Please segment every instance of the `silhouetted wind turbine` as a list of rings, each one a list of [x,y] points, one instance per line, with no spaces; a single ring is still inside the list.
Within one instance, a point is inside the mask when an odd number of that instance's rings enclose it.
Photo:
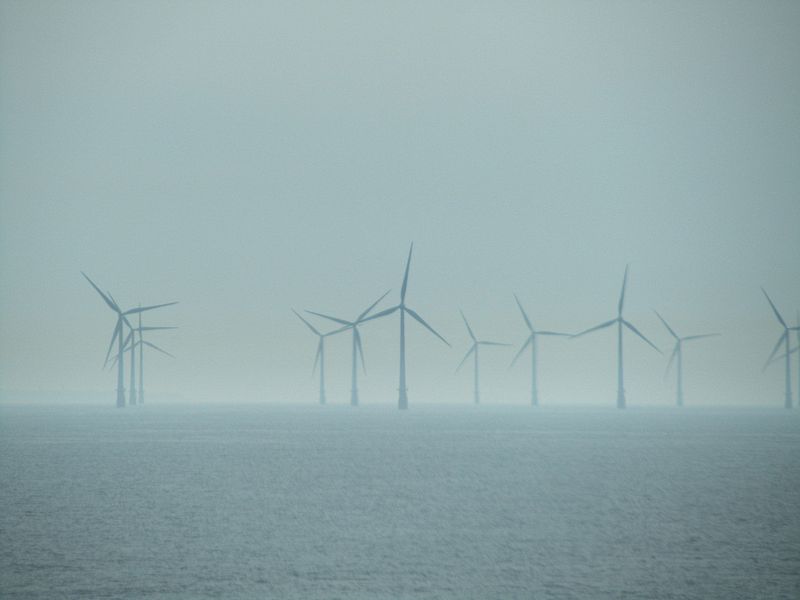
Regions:
[[[341,328],[324,334],[319,331],[298,313],[293,309],[294,314],[318,337],[317,351],[315,357],[314,366],[312,370],[312,376],[316,371],[318,362],[320,366],[320,382],[319,401],[323,406],[326,402],[325,387],[325,358],[324,354],[325,350],[324,342],[326,337],[344,330],[346,328]]]
[[[357,316],[355,320],[351,321],[308,310],[305,311],[307,312],[346,326],[342,329],[352,329],[352,362],[351,385],[351,406],[358,406],[359,402],[357,384],[357,360],[360,355],[363,372],[366,374],[365,364],[363,350],[360,333],[358,327],[372,310],[389,292],[389,290],[365,310]]]
[[[615,324],[617,325],[618,348],[618,385],[617,408],[624,409],[626,405],[623,377],[623,325],[629,329],[657,351],[661,354],[661,351],[637,329],[629,322],[623,318],[623,312],[628,273],[628,266],[626,266],[618,307],[618,313],[617,317],[613,319],[579,333],[571,337],[579,337],[594,331],[600,330]]]
[[[516,295],[514,295],[517,304],[527,326],[530,334],[520,349],[515,356],[510,366],[512,367],[527,347],[530,345],[531,349],[531,402],[532,406],[538,406],[537,371],[537,335],[550,336],[560,336],[571,337],[571,334],[543,330],[539,331],[534,329],[531,322]]]
[[[400,296],[400,304],[382,311],[364,319],[364,321],[368,321],[389,315],[398,310],[400,311],[400,367],[398,409],[403,410],[408,409],[408,403],[406,383],[405,338],[405,315],[407,314],[417,321],[447,345],[451,345],[427,323],[423,320],[421,316],[405,304],[405,298],[407,287],[411,257],[413,249],[413,244],[412,242],[408,256]]]
[[[796,327],[789,327],[784,320],[764,288],[761,288],[775,315],[780,324],[783,328],[783,332],[779,338],[769,357],[765,363],[764,368],[770,363],[782,344],[784,344],[785,370],[785,409],[792,409],[791,362],[790,339],[790,330],[800,331],[800,326]]]
[[[174,356],[148,341],[144,340],[143,335],[145,331],[151,331],[177,329],[177,327],[171,326],[143,326],[142,321],[141,313],[138,314],[138,326],[130,332],[135,335],[134,331],[139,333],[139,340],[134,342],[134,347],[138,346],[139,350],[139,379],[138,400],[141,405],[144,401],[143,366],[143,349],[145,345],[174,358]],[[133,373],[134,364],[132,359],[131,366],[131,370]],[[134,349],[132,349],[132,356],[134,353]],[[131,392],[133,395],[133,386]],[[133,377],[130,379],[133,381]]]
[[[123,351],[124,344],[123,335],[123,328],[125,324],[132,330],[133,328],[127,318],[128,315],[135,314],[154,309],[171,305],[177,304],[177,302],[172,302],[131,309],[123,312],[110,294],[103,293],[99,288],[83,271],[82,274],[103,299],[111,310],[117,314],[117,321],[114,330],[107,352],[104,364],[108,364],[108,358],[116,340],[118,344],[117,361],[118,372],[117,377],[117,408],[125,407]]]
[[[480,399],[479,394],[479,346],[483,345],[488,346],[509,346],[510,344],[495,342],[491,341],[477,340],[463,312],[464,311],[460,311],[469,335],[473,342],[469,350],[457,367],[456,372],[458,372],[470,355],[474,355],[474,401],[477,405]]]
[[[718,336],[718,333],[694,335],[690,336],[679,337],[661,315],[656,311],[654,311],[658,317],[675,340],[675,345],[666,369],[665,376],[669,371],[674,361],[677,360],[677,393],[676,404],[680,407],[684,405],[683,390],[683,359],[682,355],[683,349],[683,342]]]

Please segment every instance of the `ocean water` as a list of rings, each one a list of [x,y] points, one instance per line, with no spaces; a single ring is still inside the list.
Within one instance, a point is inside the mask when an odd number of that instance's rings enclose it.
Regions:
[[[122,410],[102,407],[0,407],[0,598],[186,598],[380,599],[384,598],[531,599],[800,598],[800,415],[780,410],[573,410],[473,407],[413,408],[405,414],[388,408],[231,406],[148,406]]]

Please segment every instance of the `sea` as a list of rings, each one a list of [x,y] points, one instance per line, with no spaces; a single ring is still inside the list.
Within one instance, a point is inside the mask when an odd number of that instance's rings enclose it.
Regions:
[[[36,406],[0,405],[0,598],[202,599],[207,598],[348,599],[800,599],[800,415],[795,411],[741,408],[575,409],[430,405],[401,412],[389,407],[238,405],[221,402],[215,405],[147,405],[122,409],[92,405]]]

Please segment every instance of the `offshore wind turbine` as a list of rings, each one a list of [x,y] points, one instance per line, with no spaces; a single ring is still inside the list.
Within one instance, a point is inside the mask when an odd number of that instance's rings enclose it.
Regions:
[[[617,317],[601,324],[574,335],[573,337],[579,337],[594,331],[600,330],[613,325],[617,324],[618,354],[618,382],[617,405],[617,409],[624,409],[626,405],[623,376],[623,326],[626,327],[638,336],[654,349],[660,353],[662,352],[634,326],[628,321],[624,319],[623,314],[624,303],[628,274],[628,266],[626,266],[620,297],[618,305]]]
[[[696,335],[680,337],[675,332],[661,315],[656,311],[654,311],[665,327],[675,340],[675,345],[667,366],[666,372],[668,374],[674,361],[677,361],[676,372],[677,370],[677,390],[676,405],[680,407],[684,405],[683,388],[683,343],[689,341],[698,340],[704,338],[719,336],[718,333]]]
[[[138,346],[139,352],[139,379],[138,400],[139,404],[144,404],[143,365],[143,348],[146,345],[173,358],[174,356],[158,347],[156,345],[144,340],[143,335],[145,331],[168,330],[178,328],[173,326],[143,326],[142,321],[141,313],[138,314],[138,326],[130,331],[134,336],[134,347]],[[131,372],[132,374],[131,379],[132,383],[131,390],[131,395],[134,396],[133,385],[133,381],[134,361],[133,356],[136,350],[132,347]],[[139,333],[139,340],[135,342],[135,332]],[[132,405],[135,402],[131,401]]]
[[[318,362],[320,366],[319,398],[319,402],[322,406],[326,403],[325,386],[325,338],[329,336],[344,330],[344,328],[342,328],[323,334],[312,325],[292,308],[294,313],[318,338],[317,351],[315,357],[314,366],[312,370],[312,376],[316,371]]]
[[[456,372],[459,371],[470,355],[474,355],[474,403],[479,405],[479,348],[481,345],[490,346],[509,346],[510,344],[496,342],[490,341],[478,340],[475,336],[463,312],[464,311],[460,311],[469,335],[473,342],[469,350],[457,367]]]
[[[408,402],[406,382],[405,337],[405,319],[406,313],[422,325],[447,345],[451,345],[426,322],[422,318],[419,314],[407,306],[405,303],[410,264],[413,248],[413,242],[409,250],[400,296],[400,304],[382,311],[364,319],[364,321],[368,321],[390,315],[396,311],[400,310],[400,356],[398,409],[405,410],[408,408]]]
[[[532,406],[539,406],[537,383],[538,381],[537,374],[537,336],[541,335],[546,336],[558,336],[571,337],[571,334],[542,330],[535,330],[529,318],[516,295],[514,295],[516,302],[523,317],[530,334],[512,361],[511,368],[529,345],[531,348],[531,402]]]
[[[116,313],[117,319],[113,334],[109,344],[104,364],[108,364],[108,359],[116,341],[118,345],[117,356],[117,408],[125,407],[124,370],[123,352],[124,352],[123,328],[126,324],[132,331],[133,328],[127,318],[128,315],[137,314],[158,308],[177,304],[177,302],[172,302],[131,309],[123,312],[111,295],[103,292],[83,271],[82,274],[105,302],[110,309]]]
[[[778,321],[783,328],[783,332],[779,338],[764,366],[764,370],[778,351],[781,345],[784,345],[785,373],[785,409],[792,409],[791,359],[790,342],[790,331],[800,331],[800,324],[796,327],[789,327],[779,312],[764,288],[761,288]]]
[[[137,340],[130,343],[130,345],[127,341],[123,351],[128,352],[135,353],[137,347],[138,347],[140,356],[139,361],[139,404],[144,404],[143,395],[143,358],[142,349],[145,345],[172,358],[175,358],[175,356],[152,343],[146,340]],[[118,361],[117,356],[115,355],[111,362],[112,368]],[[154,328],[147,328],[150,329],[172,329],[175,327],[156,327]],[[129,334],[128,340],[132,339]],[[133,377],[130,378],[133,382]]]
[[[351,406],[359,406],[359,401],[357,383],[357,361],[359,355],[361,360],[362,369],[366,375],[365,363],[360,333],[358,327],[373,309],[389,292],[389,290],[371,305],[359,314],[354,321],[350,321],[324,314],[308,310],[305,311],[307,312],[346,326],[340,330],[352,329],[352,360],[351,383]]]

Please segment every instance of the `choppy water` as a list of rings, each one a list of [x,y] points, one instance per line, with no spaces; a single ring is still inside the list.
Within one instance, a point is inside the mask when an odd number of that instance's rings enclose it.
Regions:
[[[136,409],[0,407],[0,596],[11,598],[487,598],[800,598],[800,415],[757,410],[677,411],[672,410],[584,411],[470,408],[415,409],[406,413],[376,408],[162,407],[150,405]]]

